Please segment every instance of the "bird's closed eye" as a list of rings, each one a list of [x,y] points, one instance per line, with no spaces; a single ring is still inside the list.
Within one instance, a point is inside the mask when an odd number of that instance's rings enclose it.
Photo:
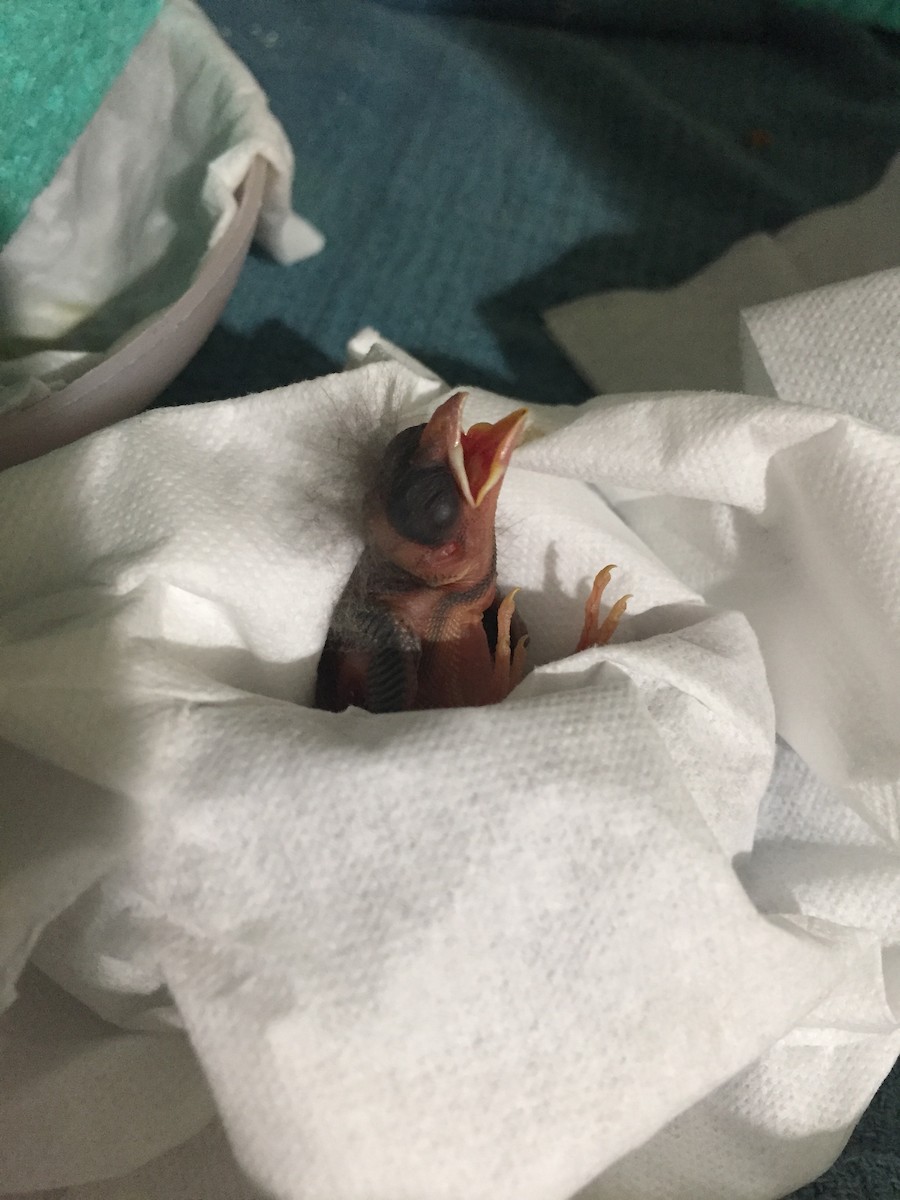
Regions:
[[[443,464],[421,468],[409,466],[395,477],[386,499],[386,512],[391,525],[400,535],[425,546],[436,546],[445,541],[459,518],[461,499],[451,472]]]

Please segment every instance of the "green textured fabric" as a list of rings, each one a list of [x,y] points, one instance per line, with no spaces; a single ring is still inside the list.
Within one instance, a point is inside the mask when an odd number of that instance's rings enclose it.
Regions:
[[[900,0],[793,0],[794,3],[806,8],[826,8],[848,19],[891,30],[900,31]]]
[[[51,180],[69,149],[90,121],[112,83],[125,66],[133,50],[161,8],[161,0],[43,0],[1,0],[0,5],[0,245],[5,243],[23,220],[33,200]]]

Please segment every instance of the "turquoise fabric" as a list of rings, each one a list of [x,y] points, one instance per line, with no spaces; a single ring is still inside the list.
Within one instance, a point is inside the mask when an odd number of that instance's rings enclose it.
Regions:
[[[89,122],[115,78],[125,66],[135,46],[159,12],[161,0],[55,0],[8,0],[0,6],[0,248],[8,240],[28,211],[31,202],[51,180],[63,158]]]

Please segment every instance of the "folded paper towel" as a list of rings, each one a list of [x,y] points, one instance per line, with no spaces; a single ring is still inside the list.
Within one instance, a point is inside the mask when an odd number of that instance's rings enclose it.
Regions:
[[[433,408],[442,385],[396,362],[369,362],[345,374],[238,401],[143,416],[0,476],[0,733],[27,767],[40,810],[16,808],[30,853],[24,881],[16,858],[0,884],[7,996],[32,945],[34,979],[6,1015],[7,1054],[42,978],[136,1038],[170,1046],[183,1079],[196,1053],[241,1165],[274,1196],[338,1200],[409,1197],[628,1198],[774,1197],[825,1167],[900,1049],[898,855],[900,446],[892,435],[839,413],[739,395],[637,397],[532,413],[532,430],[504,484],[498,527],[501,583],[519,585],[537,667],[506,703],[489,709],[399,714],[321,713],[306,707],[332,606],[359,552],[353,454]],[[27,1076],[0,1096],[0,1188],[26,1190],[85,1182],[125,1166],[111,1096],[129,1094],[134,1059],[124,1055],[121,1079],[108,1066],[101,1118],[85,1092],[49,1164]],[[568,657],[593,571],[612,559],[635,600],[614,645]],[[50,784],[63,771],[79,777],[96,829],[93,846],[59,863],[72,804],[56,813]],[[194,1083],[191,1104],[127,1145],[134,1166],[195,1133],[205,1096]],[[468,416],[494,420],[514,402],[473,391]],[[26,836],[30,819],[46,828],[46,853]],[[166,1080],[157,1074],[145,1082],[166,1105]],[[101,1052],[101,1040],[84,1040],[82,1062]],[[775,719],[795,751],[776,747]]]

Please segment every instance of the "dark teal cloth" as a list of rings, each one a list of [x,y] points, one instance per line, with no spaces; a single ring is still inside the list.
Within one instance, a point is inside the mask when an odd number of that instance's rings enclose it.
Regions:
[[[320,257],[287,269],[253,255],[218,326],[197,358],[167,392],[164,402],[181,403],[261,390],[337,368],[348,337],[368,323],[455,382],[480,384],[533,402],[578,402],[589,390],[549,341],[539,316],[546,307],[602,288],[664,286],[684,279],[748,232],[776,229],[815,208],[854,197],[875,183],[900,145],[900,40],[837,19],[758,0],[320,0],[204,0],[206,10],[266,90],[298,157],[295,203],[329,238]],[[885,1200],[900,1197],[900,1074],[894,1071],[834,1169],[795,1200]]]
[[[364,0],[206,0],[206,10],[263,84],[297,154],[296,204],[329,238],[321,256],[287,270],[256,256],[249,261],[221,323],[190,369],[166,394],[170,403],[252,391],[320,373],[341,362],[345,341],[367,323],[456,381],[480,384],[532,401],[577,402],[589,391],[545,335],[540,310],[599,288],[668,285],[689,275],[748,232],[779,227],[816,207],[855,196],[874,184],[900,143],[900,52],[897,41],[842,22],[768,4],[723,2],[717,25],[712,4],[700,5],[688,35],[624,35],[620,18],[608,33],[596,14],[606,3],[527,1],[528,22],[431,15],[427,8],[449,9],[451,0],[383,4]],[[668,0],[640,0],[650,29],[669,28]],[[573,32],[559,24],[591,17],[590,32]],[[511,12],[513,0],[496,0],[499,11]],[[542,7],[556,24],[537,21]]]

